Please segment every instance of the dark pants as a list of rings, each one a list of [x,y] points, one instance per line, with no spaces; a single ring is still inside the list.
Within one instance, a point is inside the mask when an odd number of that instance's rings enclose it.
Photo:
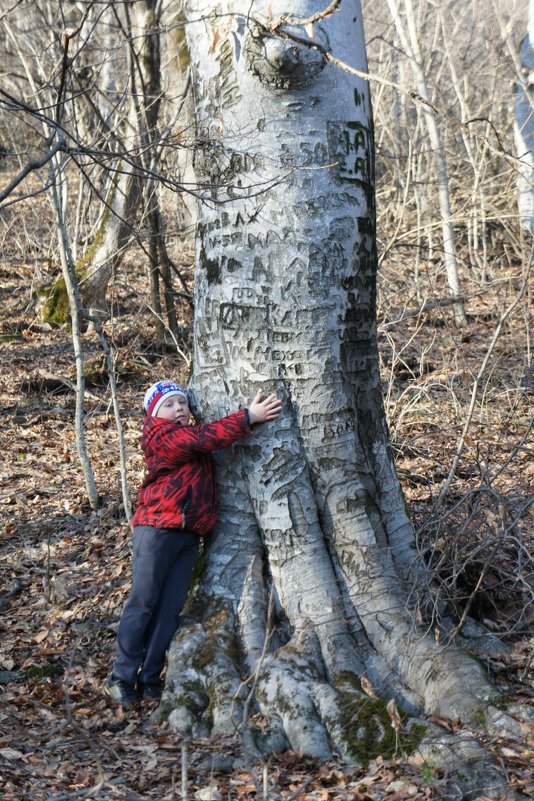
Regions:
[[[113,674],[129,683],[155,684],[159,681],[167,650],[178,627],[179,615],[184,603],[193,569],[198,555],[199,536],[191,532],[179,529],[160,529],[148,526],[138,526],[133,529],[133,573],[131,590],[122,614],[117,635],[117,654],[113,669]]]

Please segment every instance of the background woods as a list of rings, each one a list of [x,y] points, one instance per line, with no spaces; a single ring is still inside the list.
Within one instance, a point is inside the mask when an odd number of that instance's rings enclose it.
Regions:
[[[146,731],[143,718],[120,719],[99,698],[113,647],[113,630],[128,584],[129,534],[120,479],[133,495],[143,471],[138,449],[141,393],[150,382],[165,375],[188,380],[192,358],[193,238],[197,198],[221,221],[225,206],[249,193],[248,226],[251,231],[281,173],[277,162],[274,181],[254,158],[250,124],[225,113],[235,102],[228,20],[215,24],[203,54],[216,54],[222,65],[209,113],[213,129],[193,127],[193,91],[201,93],[188,61],[186,19],[175,5],[142,0],[129,4],[3,4],[0,14],[2,40],[0,218],[2,242],[2,426],[1,541],[2,608],[8,625],[1,642],[2,737],[0,744],[5,798],[46,798],[95,786],[124,798],[174,797],[176,782],[202,790],[211,781],[222,792],[249,795],[257,779],[232,733],[191,744],[181,774],[176,763],[180,737],[163,722]],[[432,606],[420,610],[428,636],[453,640],[490,630],[495,636],[483,659],[497,687],[518,702],[531,696],[532,524],[528,491],[532,484],[530,291],[531,243],[528,215],[517,203],[530,189],[529,76],[526,3],[508,4],[506,12],[486,4],[406,2],[363,5],[374,111],[379,275],[378,318],[382,387],[398,472],[420,546],[432,571]],[[424,796],[443,795],[449,774],[407,759],[401,724],[378,715],[372,703],[373,688],[362,685],[373,726],[392,729],[386,745],[375,732],[359,757],[372,768],[342,772],[333,760],[324,764],[273,756],[264,776],[267,792],[312,794],[308,776],[326,799],[377,790]],[[487,737],[486,748],[505,761],[509,783],[523,791],[529,787],[527,744]],[[289,148],[283,169],[314,168],[317,154],[303,144],[296,166]],[[91,510],[75,444],[76,429],[94,482]],[[197,685],[198,736],[204,732],[200,711],[209,707],[209,688]],[[200,262],[212,281],[221,265],[202,251]],[[113,384],[123,426],[117,427],[112,411]],[[242,720],[257,711],[244,702]],[[471,737],[479,719],[462,732]]]

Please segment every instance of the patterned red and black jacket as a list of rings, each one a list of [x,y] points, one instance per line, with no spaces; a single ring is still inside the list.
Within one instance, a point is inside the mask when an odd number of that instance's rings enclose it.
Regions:
[[[151,416],[145,418],[141,446],[145,456],[147,472],[139,491],[137,508],[132,519],[132,526],[147,525],[162,528],[186,528],[201,535],[208,533],[215,525],[217,514],[217,498],[213,464],[210,453],[223,448],[252,433],[249,421],[248,410],[241,410],[217,421],[193,426],[182,426],[175,422]]]

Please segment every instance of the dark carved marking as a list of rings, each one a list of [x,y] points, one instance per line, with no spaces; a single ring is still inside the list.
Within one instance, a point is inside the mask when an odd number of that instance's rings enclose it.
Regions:
[[[337,162],[338,175],[341,180],[352,181],[367,184],[371,184],[372,170],[371,130],[358,122],[352,121],[347,122],[337,121],[329,121],[327,125],[329,152],[330,159]]]
[[[220,309],[220,321],[223,328],[228,329],[236,329],[242,326],[261,325],[265,322],[266,311],[265,307],[259,307],[240,305],[228,303],[222,303]]]

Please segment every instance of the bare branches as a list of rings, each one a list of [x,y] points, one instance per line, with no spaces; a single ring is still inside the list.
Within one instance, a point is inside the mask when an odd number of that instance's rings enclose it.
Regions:
[[[425,102],[415,90],[408,91],[404,90],[400,85],[385,78],[379,75],[360,70],[350,65],[338,58],[322,44],[314,39],[307,38],[296,34],[282,26],[287,22],[282,18],[272,22],[256,19],[255,21],[263,27],[280,37],[319,51],[324,57],[328,61],[343,71],[368,81],[392,88],[415,102]]]
[[[441,490],[435,505],[436,510],[442,504],[447,494],[455,475],[464,449],[466,436],[471,424],[480,383],[485,372],[505,322],[520,302],[528,287],[533,258],[532,253],[523,283],[518,294],[503,313],[496,327],[484,358],[472,386],[471,397],[464,424],[457,446],[456,452],[447,478]]]
[[[290,14],[284,14],[280,19],[280,24],[289,24],[297,26],[303,26],[312,25],[316,22],[329,16],[338,10],[341,4],[341,0],[334,0],[322,11],[320,11],[306,18],[300,18],[294,17]]]
[[[40,169],[48,163],[60,151],[65,149],[65,143],[62,137],[54,146],[39,159],[34,159],[28,162],[23,168],[18,175],[14,177],[11,181],[4,189],[0,190],[0,202],[6,199],[23,180],[32,172]]]

